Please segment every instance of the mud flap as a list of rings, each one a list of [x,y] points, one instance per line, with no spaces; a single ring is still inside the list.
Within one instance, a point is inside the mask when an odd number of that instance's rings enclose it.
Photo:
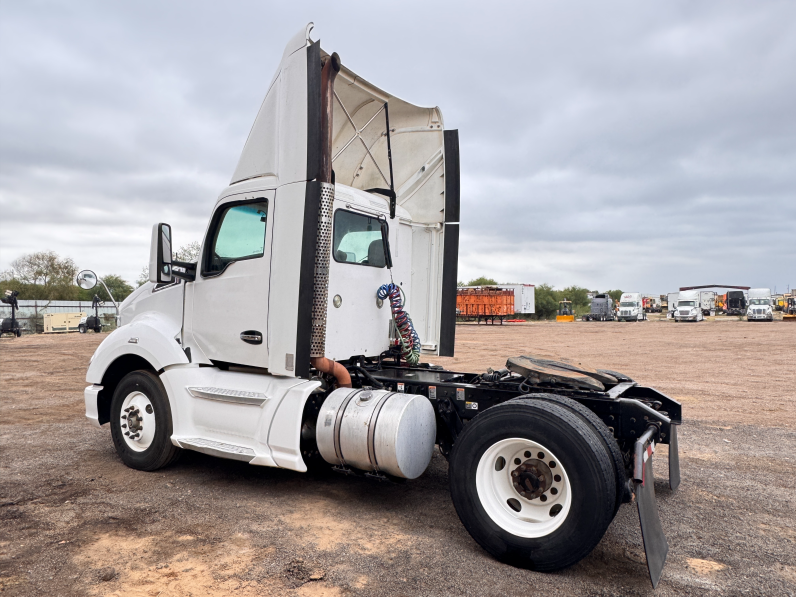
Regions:
[[[670,427],[669,450],[669,484],[671,489],[675,490],[679,487],[681,480],[680,473],[679,450],[677,430],[677,425],[673,424]]]
[[[635,444],[634,480],[635,484],[635,493],[648,569],[653,588],[657,588],[668,553],[668,543],[663,532],[659,516],[655,494],[652,461],[655,443],[652,438],[657,432],[657,427],[650,427]]]

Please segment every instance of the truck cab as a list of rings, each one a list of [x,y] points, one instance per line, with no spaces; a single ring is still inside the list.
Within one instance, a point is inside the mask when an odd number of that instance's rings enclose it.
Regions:
[[[696,322],[704,320],[704,316],[701,301],[701,293],[697,290],[690,290],[688,291],[681,291],[678,295],[676,311],[674,313],[675,322],[692,321]]]
[[[619,307],[617,313],[617,321],[641,321],[647,319],[643,304],[643,299],[641,293],[623,293],[620,298]]]
[[[748,321],[773,321],[773,309],[771,291],[767,288],[757,288],[748,290],[748,305],[746,315]]]

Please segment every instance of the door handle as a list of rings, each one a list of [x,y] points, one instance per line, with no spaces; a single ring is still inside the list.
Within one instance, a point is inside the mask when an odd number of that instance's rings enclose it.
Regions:
[[[247,343],[251,344],[256,345],[262,344],[262,333],[258,331],[254,330],[248,330],[240,333],[240,339]]]

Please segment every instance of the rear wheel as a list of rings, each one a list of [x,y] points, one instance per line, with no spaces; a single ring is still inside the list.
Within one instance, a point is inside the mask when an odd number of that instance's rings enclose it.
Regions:
[[[152,471],[166,466],[174,461],[180,454],[181,450],[172,444],[170,439],[173,431],[170,407],[165,390],[157,376],[147,371],[135,371],[125,376],[115,390],[111,406],[111,430],[114,443],[118,455],[127,466],[139,470]]]
[[[614,470],[607,451],[598,435],[581,417],[563,406],[542,400],[514,400],[488,409],[469,423],[454,445],[450,460],[450,479],[452,499],[460,519],[473,538],[487,551],[499,559],[508,563],[541,571],[553,571],[572,565],[590,553],[600,540],[613,517],[616,492]]]

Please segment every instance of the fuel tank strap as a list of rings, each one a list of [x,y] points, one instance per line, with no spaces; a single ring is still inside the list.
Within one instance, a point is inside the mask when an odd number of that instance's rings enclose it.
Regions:
[[[346,464],[342,452],[340,442],[340,431],[344,413],[350,402],[356,395],[362,392],[362,389],[351,391],[345,399],[338,410],[335,422],[333,439],[335,454],[339,461],[340,465],[345,466]]]
[[[373,467],[375,472],[379,472],[379,468],[375,452],[375,430],[379,415],[386,401],[396,393],[394,392],[390,392],[381,397],[375,407],[371,415],[368,426],[367,447],[369,459]]]

